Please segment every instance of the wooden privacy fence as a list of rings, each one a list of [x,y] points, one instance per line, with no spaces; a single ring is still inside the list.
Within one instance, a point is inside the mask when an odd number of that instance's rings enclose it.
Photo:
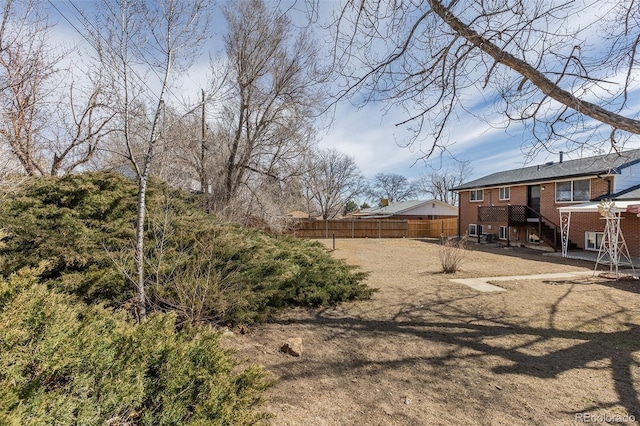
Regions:
[[[451,237],[458,235],[458,218],[448,218],[446,219],[427,220],[417,221],[408,221],[409,226],[408,233],[408,237],[413,238],[438,238],[442,236]]]
[[[346,220],[308,221],[296,223],[293,232],[294,237],[308,238],[350,238],[437,238],[442,235],[451,236],[457,235],[457,218],[445,219],[422,221],[394,220],[372,220],[368,219]]]

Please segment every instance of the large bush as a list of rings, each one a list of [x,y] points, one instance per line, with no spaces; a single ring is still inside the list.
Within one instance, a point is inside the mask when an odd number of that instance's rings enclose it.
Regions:
[[[155,308],[177,312],[181,320],[235,323],[259,321],[276,309],[289,305],[318,305],[369,297],[371,290],[362,283],[365,274],[353,270],[342,261],[333,259],[320,244],[281,236],[275,236],[229,223],[200,211],[197,200],[188,195],[155,182],[149,188],[147,205],[149,210],[146,238],[146,266],[150,300]],[[100,302],[113,306],[123,306],[133,295],[134,285],[125,277],[133,271],[132,244],[135,216],[136,184],[114,173],[90,173],[57,179],[34,179],[27,182],[19,192],[0,203],[0,223],[8,235],[0,252],[2,272],[6,276],[24,267],[35,267],[45,261],[41,281],[63,292],[78,295],[88,302]]]
[[[6,276],[24,267],[34,267],[44,264],[41,280],[67,292],[81,295],[89,301],[99,300],[120,303],[133,294],[133,289],[129,290],[122,273],[116,268],[109,254],[130,245],[134,234],[133,219],[136,207],[135,190],[132,183],[117,175],[104,173],[62,178],[33,178],[25,182],[17,192],[0,203],[0,225],[7,235],[0,253],[0,263],[3,275]]]
[[[255,367],[239,369],[228,351],[220,348],[217,334],[205,328],[187,326],[176,332],[174,314],[153,313],[140,325],[131,324],[123,314],[98,306],[90,306],[76,301],[73,296],[60,294],[37,282],[33,272],[13,274],[8,280],[0,280],[0,425],[95,425],[100,424],[123,425],[251,425],[265,417],[265,413],[254,410],[264,390],[270,383],[263,371]]]

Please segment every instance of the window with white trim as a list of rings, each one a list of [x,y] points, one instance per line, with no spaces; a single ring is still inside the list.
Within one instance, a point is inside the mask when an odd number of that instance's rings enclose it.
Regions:
[[[507,240],[508,236],[507,226],[499,226],[499,233],[498,238],[501,240]]]
[[[485,192],[481,189],[477,189],[479,190],[471,190],[469,193],[469,200],[472,202],[479,202],[483,201],[483,192]]]
[[[601,247],[604,234],[603,232],[598,232],[586,231],[585,234],[585,250],[598,251]]]
[[[582,180],[574,180],[570,181],[556,182],[556,202],[590,201],[590,179],[584,179]]]
[[[471,236],[478,236],[482,234],[483,232],[483,226],[481,225],[473,224],[469,224],[469,228],[468,235]]]
[[[510,198],[510,187],[500,187],[499,190],[499,200],[509,200]]]

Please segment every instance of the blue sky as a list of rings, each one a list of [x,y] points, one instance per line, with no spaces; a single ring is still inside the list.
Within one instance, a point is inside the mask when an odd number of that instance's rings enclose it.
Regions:
[[[330,120],[321,120],[318,134],[320,147],[336,149],[353,157],[365,177],[370,178],[377,173],[395,173],[411,177],[440,168],[445,169],[453,164],[453,158],[472,161],[473,172],[469,179],[474,179],[497,171],[557,160],[557,154],[543,151],[531,156],[532,139],[525,128],[520,125],[513,125],[505,132],[503,118],[496,114],[492,105],[476,102],[470,113],[460,111],[447,130],[448,142],[447,152],[436,151],[430,159],[423,159],[423,151],[431,148],[426,141],[422,147],[416,144],[408,148],[402,147],[411,135],[405,128],[395,124],[407,119],[404,110],[379,103],[368,104],[359,109],[346,102],[337,105]],[[184,75],[179,87],[174,88],[172,92],[191,99],[194,104],[198,102],[197,97],[204,83],[209,62],[196,63],[189,75]],[[81,40],[77,33],[58,13],[54,8],[50,8],[52,20],[57,23],[54,35],[62,40]],[[224,20],[218,11],[214,23],[214,32],[207,51],[214,56],[219,53],[224,25]],[[53,4],[65,14],[70,8],[69,0],[52,0]],[[322,0],[320,13],[329,13],[334,1]],[[640,89],[636,89],[632,98],[636,103],[636,111],[640,111]],[[626,148],[640,148],[640,138],[636,137],[627,144]],[[92,2],[75,0],[73,4],[80,8],[86,8]],[[491,94],[479,94],[476,99],[483,99]],[[566,154],[565,158],[573,158],[577,154]],[[608,143],[603,134],[603,147]],[[577,20],[591,18],[577,16]],[[582,155],[592,155],[590,151]]]

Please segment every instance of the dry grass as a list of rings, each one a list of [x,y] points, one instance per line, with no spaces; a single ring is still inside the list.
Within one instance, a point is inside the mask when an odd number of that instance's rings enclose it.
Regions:
[[[268,408],[276,415],[273,425],[531,425],[572,425],[581,413],[600,416],[640,415],[640,285],[636,282],[617,282],[589,277],[560,281],[527,280],[497,283],[508,291],[500,293],[480,293],[448,279],[589,270],[593,264],[574,261],[554,261],[539,254],[513,249],[468,250],[462,268],[453,274],[442,274],[437,245],[408,240],[337,240],[335,255],[370,272],[368,284],[379,289],[372,300],[348,303],[320,310],[295,310],[250,330],[249,334],[226,338],[225,343],[238,349],[249,361],[263,364],[280,379],[270,392]],[[278,347],[292,336],[303,338],[303,355],[296,359],[280,352]]]

